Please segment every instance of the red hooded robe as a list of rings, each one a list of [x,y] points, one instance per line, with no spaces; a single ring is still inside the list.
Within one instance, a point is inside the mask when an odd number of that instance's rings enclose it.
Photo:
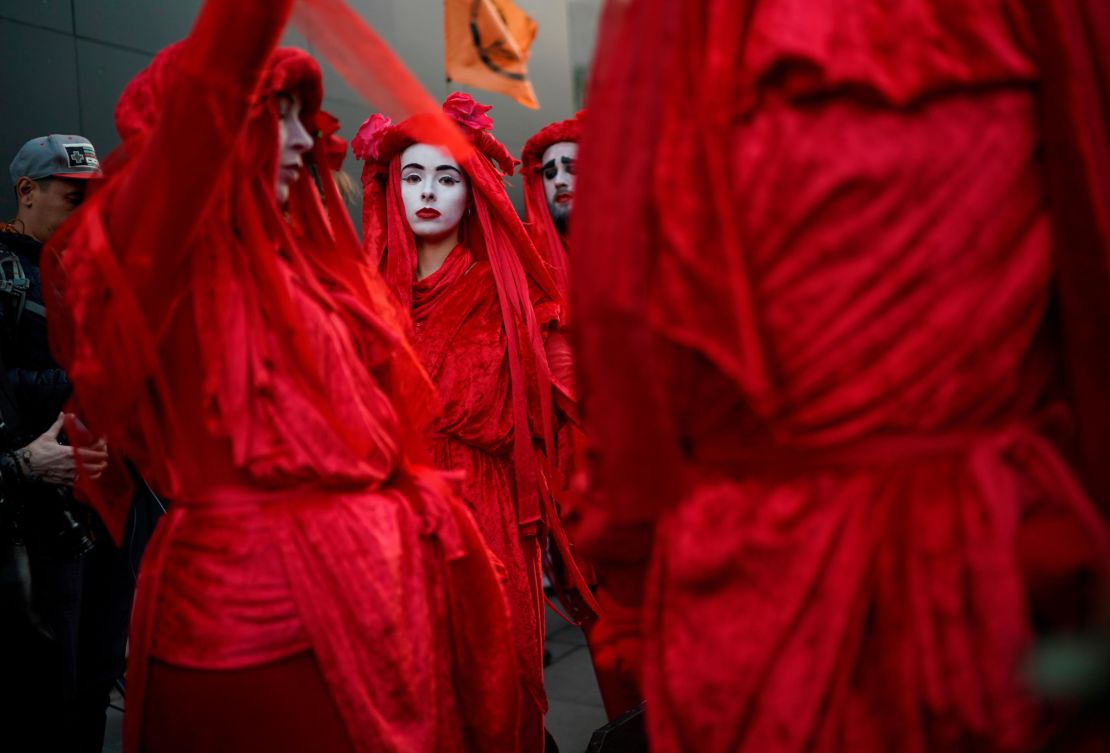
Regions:
[[[529,234],[537,250],[552,271],[552,275],[565,300],[568,292],[568,280],[567,237],[556,228],[547,204],[542,177],[542,157],[546,150],[554,144],[565,142],[578,143],[581,133],[580,114],[574,118],[550,124],[542,129],[526,142],[521,155],[521,172],[524,178],[525,222]]]
[[[376,273],[363,266],[356,238],[327,168],[316,170],[331,212],[326,215],[309,168],[303,168],[282,217],[274,195],[279,137],[275,93],[299,94],[306,127],[315,132],[322,91],[320,66],[301,50],[274,50],[292,3],[269,0],[209,0],[188,40],[165,50],[127,86],[115,113],[123,145],[107,162],[107,179],[57,236],[48,259],[52,333],[89,427],[135,463],[155,489],[174,501],[144,556],[131,632],[125,747],[139,751],[146,705],[153,713],[166,699],[146,696],[148,661],[208,671],[270,666],[289,657],[311,655],[356,751],[514,750],[517,721],[515,664],[492,647],[511,639],[506,603],[491,560],[469,515],[438,473],[415,463],[436,399],[403,334],[404,320]],[[307,163],[325,167],[329,142],[320,138]],[[120,510],[98,501],[107,520],[118,521]]]
[[[474,146],[474,153],[459,162],[470,186],[470,207],[461,227],[461,240],[438,271],[418,281],[416,242],[406,219],[400,191],[401,153],[414,142],[440,143],[428,135],[421,116],[393,125],[379,115],[368,119],[353,143],[356,155],[366,160],[363,175],[365,248],[403,305],[411,307],[414,322],[413,345],[436,386],[445,408],[434,426],[433,458],[439,468],[462,471],[462,492],[490,548],[505,565],[524,700],[521,740],[525,751],[543,750],[543,715],[547,707],[542,668],[545,619],[541,567],[547,532],[552,532],[562,552],[568,551],[549,488],[555,398],[566,404],[569,394],[549,369],[547,350],[557,342],[563,311],[556,285],[529,239],[504,189],[504,176],[512,174],[516,161],[490,133],[493,123],[486,113],[490,108],[474,102],[467,94],[452,94],[443,107]]]

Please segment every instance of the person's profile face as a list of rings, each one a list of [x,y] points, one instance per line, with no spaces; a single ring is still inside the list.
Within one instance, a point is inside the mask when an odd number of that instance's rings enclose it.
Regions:
[[[576,142],[558,142],[547,148],[542,156],[541,173],[545,196],[550,214],[558,229],[562,232],[566,230],[573,207],[576,175],[576,165],[578,146]]]
[[[302,103],[298,95],[283,93],[276,97],[279,120],[279,157],[275,191],[279,205],[284,206],[288,200],[291,186],[299,179],[303,162],[303,155],[313,147],[313,139],[301,120]]]
[[[84,200],[87,188],[87,181],[58,178],[50,178],[36,181],[29,178],[21,178],[17,183],[16,189],[26,233],[40,242],[45,242]]]
[[[416,237],[427,239],[443,238],[457,230],[466,210],[469,192],[466,176],[450,153],[438,147],[427,144],[414,144],[401,153],[401,193],[407,222]]]

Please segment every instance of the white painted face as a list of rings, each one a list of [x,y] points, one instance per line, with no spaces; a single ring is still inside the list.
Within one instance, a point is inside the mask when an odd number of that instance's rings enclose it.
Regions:
[[[574,142],[558,142],[548,147],[542,156],[541,171],[546,201],[552,218],[560,232],[566,232],[573,206],[578,145]]]
[[[282,94],[277,97],[279,120],[279,157],[275,191],[279,206],[283,206],[287,203],[292,184],[298,180],[303,162],[303,154],[311,149],[314,142],[300,118],[302,105],[299,97],[295,95]]]
[[[466,176],[452,156],[446,150],[427,144],[414,144],[401,153],[401,193],[407,221],[415,236],[424,239],[443,239],[457,230],[466,210],[469,192]]]

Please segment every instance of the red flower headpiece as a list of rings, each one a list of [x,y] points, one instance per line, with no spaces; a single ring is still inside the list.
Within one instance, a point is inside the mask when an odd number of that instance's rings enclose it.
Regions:
[[[396,124],[382,114],[373,114],[363,123],[351,144],[358,159],[384,167],[397,154],[414,143],[435,143],[433,124],[428,116],[416,115]],[[492,135],[493,121],[486,113],[493,107],[476,102],[468,93],[456,92],[449,96],[443,106],[443,113],[460,126],[460,130],[472,145],[498,167],[504,175],[511,176],[518,162],[503,145]]]
[[[386,132],[392,125],[392,120],[383,114],[375,113],[368,118],[360,127],[351,143],[352,151],[356,159],[363,161],[379,161],[381,142]]]
[[[329,167],[334,171],[341,170],[346,155],[347,145],[346,140],[337,135],[341,123],[331,113],[321,110],[315,116],[315,138],[323,143],[323,148]]]
[[[489,105],[484,105],[475,101],[470,95],[460,92],[455,92],[448,96],[444,103],[443,108],[444,113],[461,125],[475,131],[491,131],[494,124],[492,119],[487,114],[493,107]]]

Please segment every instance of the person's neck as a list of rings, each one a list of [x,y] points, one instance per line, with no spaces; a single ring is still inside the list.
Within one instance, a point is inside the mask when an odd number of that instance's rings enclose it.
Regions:
[[[38,237],[32,224],[28,224],[26,220],[21,214],[17,214],[16,218],[10,223],[20,233],[40,243],[44,243],[45,239]]]
[[[416,238],[417,252],[417,280],[422,280],[438,271],[442,266],[452,251],[459,243],[458,229],[440,238]]]

